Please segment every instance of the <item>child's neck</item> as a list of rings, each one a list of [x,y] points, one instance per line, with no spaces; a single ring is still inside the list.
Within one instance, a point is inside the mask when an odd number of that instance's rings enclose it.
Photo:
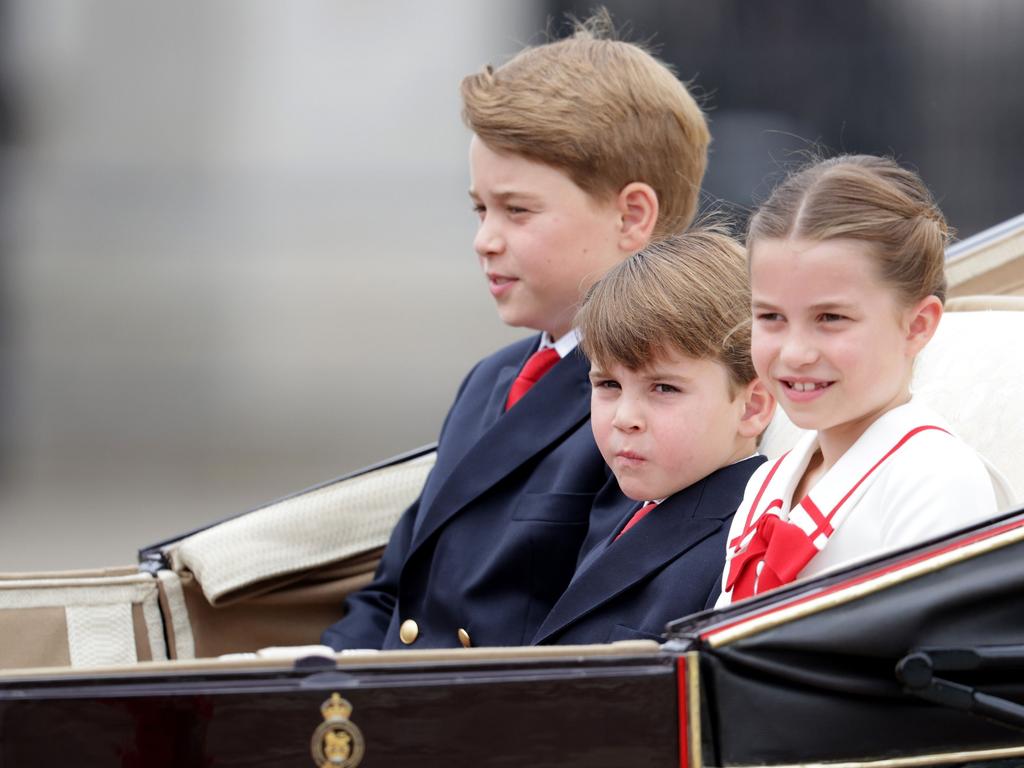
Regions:
[[[818,432],[818,441],[823,461],[823,467],[825,471],[831,468],[860,438],[875,421],[889,411],[910,401],[911,396],[908,388],[904,393],[880,407],[857,418]]]
[[[795,507],[814,486],[827,469],[824,463],[822,453],[819,449],[813,454],[803,475],[795,488],[791,501],[790,508]]]

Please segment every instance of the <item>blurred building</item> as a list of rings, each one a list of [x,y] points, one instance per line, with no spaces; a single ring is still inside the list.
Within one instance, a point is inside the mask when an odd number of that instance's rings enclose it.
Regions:
[[[16,0],[3,6],[4,116],[0,416],[4,451],[0,495],[0,571],[133,561],[135,548],[434,439],[461,376],[485,352],[522,333],[503,328],[493,310],[470,246],[476,223],[467,196],[467,132],[460,123],[458,85],[462,76],[516,52],[539,23],[531,3],[451,0],[428,4],[249,0],[182,2]]]

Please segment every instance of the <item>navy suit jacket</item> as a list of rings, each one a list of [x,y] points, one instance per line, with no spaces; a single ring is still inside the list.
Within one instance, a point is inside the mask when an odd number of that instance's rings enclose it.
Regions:
[[[757,456],[722,468],[666,499],[618,540],[613,540],[639,504],[620,495],[619,512],[616,522],[592,533],[588,541],[589,552],[582,553],[576,574],[533,638],[535,644],[599,643],[638,638],[660,639],[667,622],[704,609],[720,585],[730,521],[742,499],[746,483],[765,457]],[[617,491],[617,486],[603,490],[602,498]]]
[[[459,647],[458,629],[465,629],[474,646],[526,645],[572,577],[595,495],[610,477],[593,440],[589,420],[589,363],[578,349],[564,357],[506,414],[504,407],[511,384],[539,342],[537,335],[510,345],[478,363],[463,382],[442,429],[435,464],[417,501],[406,511],[395,528],[372,583],[347,599],[347,614],[323,633],[323,642],[337,649]],[[418,637],[410,647],[399,642],[399,626],[409,618],[418,624]]]

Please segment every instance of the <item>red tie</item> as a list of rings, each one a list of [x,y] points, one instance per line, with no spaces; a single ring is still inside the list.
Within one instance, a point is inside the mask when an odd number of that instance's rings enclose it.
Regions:
[[[541,378],[561,359],[556,350],[549,347],[537,351],[529,358],[511,386],[506,405],[506,411],[518,402],[529,390]]]
[[[656,507],[658,502],[648,502],[636,511],[629,520],[613,541],[617,540],[619,538],[633,527]]]

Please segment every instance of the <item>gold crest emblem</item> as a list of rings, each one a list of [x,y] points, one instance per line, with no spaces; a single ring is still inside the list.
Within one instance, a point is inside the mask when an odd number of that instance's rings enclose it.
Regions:
[[[312,737],[311,746],[313,759],[318,768],[355,768],[362,760],[365,750],[365,743],[361,731],[349,718],[353,708],[351,704],[336,692],[320,706],[325,721],[318,726]]]

